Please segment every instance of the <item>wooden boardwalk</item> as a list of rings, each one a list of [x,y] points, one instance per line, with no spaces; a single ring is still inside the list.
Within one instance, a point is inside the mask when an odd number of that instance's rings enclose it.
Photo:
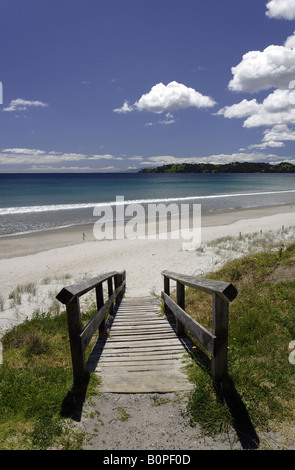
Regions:
[[[100,391],[104,392],[117,393],[150,393],[154,392],[163,393],[178,391],[187,391],[192,390],[193,386],[188,380],[187,375],[183,369],[190,359],[186,350],[186,341],[177,336],[170,324],[160,311],[160,303],[153,297],[141,298],[129,298],[125,295],[116,313],[106,340],[100,338],[95,345],[88,361],[88,368],[94,371],[101,379]]]

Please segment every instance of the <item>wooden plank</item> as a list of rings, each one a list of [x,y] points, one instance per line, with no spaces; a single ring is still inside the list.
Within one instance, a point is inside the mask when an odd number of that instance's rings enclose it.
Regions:
[[[123,356],[133,356],[140,355],[144,353],[148,353],[151,355],[156,355],[160,353],[170,355],[168,354],[183,353],[184,349],[182,345],[170,345],[169,349],[165,346],[152,347],[146,346],[134,348],[118,348],[114,349],[102,348],[94,349],[91,355],[87,361],[96,360],[98,355],[102,356],[102,352],[105,357],[109,356],[110,357],[118,357],[118,355]]]
[[[144,361],[151,361],[155,360],[159,361],[174,360],[183,359],[183,352],[179,351],[173,353],[169,352],[165,353],[165,352],[160,353],[158,352],[154,352],[136,353],[132,351],[128,354],[108,355],[100,355],[100,364],[105,363],[111,363],[127,362],[131,360],[135,362],[143,360]]]
[[[138,309],[141,299],[131,300],[124,298],[114,318],[113,324],[110,329],[110,333],[105,343],[99,340],[93,350],[93,359],[98,356],[98,363],[91,366],[95,368],[95,373],[101,377],[100,391],[115,393],[134,393],[157,392],[161,393],[170,391],[191,390],[192,386],[183,370],[190,359],[186,356],[186,351],[182,342],[165,318],[159,315],[160,308],[158,304],[148,308],[142,313],[138,313]]]
[[[173,354],[177,352],[179,352],[183,353],[183,349],[184,350],[182,345],[173,345],[175,346],[170,346],[169,349],[164,346],[161,349],[160,347],[156,348],[147,346],[135,348],[123,348],[111,349],[105,348],[107,349],[101,349],[97,350],[97,354],[98,353],[103,351],[104,356],[108,356],[129,355],[133,355],[145,353],[155,354],[164,353],[169,354]]]
[[[168,361],[141,362],[139,361],[135,363],[131,361],[127,363],[114,364],[113,367],[111,364],[101,365],[96,368],[96,372],[100,372],[105,375],[114,375],[114,374],[119,376],[126,373],[130,370],[135,372],[138,371],[147,371],[162,370],[164,369],[166,373],[169,367],[169,373],[172,373],[176,371],[182,371],[182,367],[185,367],[184,363],[180,368],[176,363],[178,362],[172,363]]]
[[[128,347],[128,344],[125,342],[120,342],[112,341],[107,340],[106,347],[111,348],[117,348]],[[176,337],[174,338],[170,338],[165,340],[165,343],[166,347],[172,346],[176,344],[179,345],[183,345],[180,340]],[[164,345],[164,341],[162,340],[156,339],[158,340],[150,340],[149,342],[149,346],[159,346]],[[142,341],[134,341],[132,342],[132,346],[133,348],[145,346],[147,342],[144,340],[140,340]]]
[[[112,327],[111,331],[112,333],[116,331],[139,331],[137,330],[147,331],[152,329],[171,330],[171,326],[166,322],[154,321],[153,322],[143,323],[145,324],[131,323],[126,324],[128,325],[122,324],[117,324],[117,323]]]
[[[161,355],[159,354],[155,356],[146,355],[134,356],[134,355],[125,357],[127,356],[107,357],[101,356],[100,359],[99,363],[101,364],[106,363],[126,363],[124,364],[139,362],[156,361],[154,360],[161,361],[166,360],[173,361],[178,361],[178,360],[183,358],[183,355],[182,357],[178,355]],[[132,359],[130,362],[130,358]]]
[[[193,385],[186,380],[180,378],[179,374],[173,375],[165,374],[161,370],[161,374],[157,373],[151,376],[146,374],[141,375],[137,374],[138,380],[134,380],[133,374],[127,374],[119,380],[116,376],[111,376],[106,380],[102,380],[100,387],[101,392],[106,393],[165,393],[181,391],[188,391],[193,389]]]

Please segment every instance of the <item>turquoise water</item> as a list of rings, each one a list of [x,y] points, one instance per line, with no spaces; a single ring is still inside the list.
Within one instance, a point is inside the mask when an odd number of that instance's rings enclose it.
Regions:
[[[278,204],[295,204],[295,175],[291,174],[146,174],[124,173],[121,174],[0,174],[0,235],[5,235],[28,232],[86,223],[93,223],[96,219],[93,215],[93,208],[97,205],[114,205],[118,196],[123,196],[125,202],[134,201],[145,203],[149,201],[169,203],[171,199],[179,204],[184,203],[191,203],[201,204],[203,213],[228,211],[240,208],[261,207]]]

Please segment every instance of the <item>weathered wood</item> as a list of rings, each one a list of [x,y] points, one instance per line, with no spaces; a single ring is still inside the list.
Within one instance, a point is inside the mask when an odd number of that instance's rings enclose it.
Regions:
[[[185,288],[184,284],[183,284],[178,281],[177,280],[176,289],[176,302],[179,307],[183,310],[185,309]],[[185,327],[180,318],[176,316],[176,332],[179,336],[184,335],[185,331]]]
[[[79,302],[79,298],[76,297],[70,301],[67,305],[67,316],[69,336],[72,362],[74,379],[74,383],[79,383],[85,379],[85,374],[86,370],[85,365],[85,360],[82,348],[80,337],[81,327],[82,329],[81,320],[80,307]]]
[[[56,297],[58,301],[66,305],[73,297],[77,296],[81,296],[85,294],[97,286],[101,283],[105,281],[110,277],[116,275],[116,271],[105,274],[103,274],[85,281],[83,282],[68,286],[63,288]]]
[[[164,392],[184,390],[190,390],[194,387],[189,381],[183,369],[189,359],[182,343],[166,319],[160,316],[159,304],[150,306],[150,317],[154,317],[151,328],[147,328],[146,322],[142,323],[142,318],[146,318],[146,313],[139,313],[138,307],[141,303],[141,298],[135,301],[124,298],[115,316],[114,321],[105,344],[98,340],[88,361],[88,367],[101,377],[100,391],[114,393],[141,393]],[[128,334],[124,327],[123,319],[128,320],[132,317],[132,326],[128,328]],[[153,327],[158,323],[158,328]],[[119,321],[119,327],[116,326]]]
[[[86,378],[87,372],[84,353],[93,335],[98,328],[102,331],[105,327],[105,317],[109,309],[112,313],[112,307],[115,299],[121,300],[122,296],[125,291],[125,272],[119,273],[115,271],[98,276],[84,282],[75,284],[62,289],[56,297],[60,302],[66,305],[68,324],[69,337],[71,350],[72,363],[74,379],[74,383],[79,383]],[[82,327],[79,298],[91,290],[95,288],[96,294],[97,312],[83,330]],[[109,296],[108,300],[104,303],[102,282],[108,281],[108,290]],[[113,276],[117,280],[117,284],[115,292],[113,292],[112,285],[112,280]]]
[[[154,374],[145,372],[140,374],[139,372],[136,373],[137,381],[134,380],[134,374],[126,373],[118,380],[117,374],[113,374],[109,376],[107,381],[103,382],[100,388],[102,392],[107,393],[166,393],[184,391],[188,391],[188,384],[186,380],[181,380],[178,375],[173,375],[168,372],[160,371],[155,371]]]
[[[163,271],[162,274],[164,278],[168,278],[182,283],[187,286],[203,291],[210,294],[218,294],[230,302],[234,300],[237,295],[237,291],[235,287],[230,283],[214,280],[196,277],[197,276],[192,276],[180,274],[168,271]]]
[[[103,306],[104,304],[103,284],[101,283],[95,287],[96,295],[96,299],[97,311],[96,318],[98,317],[98,313]],[[101,332],[105,330],[105,318],[104,318],[106,311],[104,310],[100,316],[101,317],[99,323],[97,321],[97,326],[93,331],[91,337],[99,326],[99,331]]]
[[[190,333],[203,345],[210,354],[214,354],[214,343],[216,338],[215,335],[210,332],[200,324],[191,317],[181,308],[169,297],[162,291],[162,297],[164,301],[168,305],[170,309],[173,313]]]
[[[185,328],[203,345],[212,356],[211,363],[211,370],[214,380],[220,381],[226,378],[227,374],[227,352],[228,330],[228,316],[229,302],[233,301],[237,295],[237,289],[230,283],[180,274],[168,271],[163,271],[164,281],[164,292],[162,292],[162,297],[164,301],[165,311],[168,307],[178,320],[177,327],[178,332],[183,333]],[[212,323],[212,333],[193,320],[185,311],[185,285],[212,295],[213,300]],[[176,304],[170,297],[167,287],[169,278],[176,281]]]
[[[108,282],[108,292],[109,298],[112,296],[113,292],[113,281],[112,277],[110,278],[109,278],[107,282]],[[112,300],[109,310],[109,314],[112,315],[113,315],[114,302]]]
[[[217,294],[213,294],[213,299],[212,331],[216,336],[214,347],[214,351],[212,360],[211,365],[212,374],[215,379],[219,381],[227,375],[227,360],[228,348],[227,350],[228,342],[228,302],[227,302]]]
[[[101,324],[105,325],[105,317],[108,310],[110,306],[116,297],[123,288],[123,284],[116,289],[116,290],[110,297],[106,302],[96,313],[81,332],[80,335],[83,353],[85,351],[95,332],[99,327],[100,329]]]
[[[169,297],[170,295],[170,280],[169,278],[165,276],[164,279],[164,291]],[[169,308],[167,304],[164,304],[164,312],[167,314],[171,313],[170,312]]]

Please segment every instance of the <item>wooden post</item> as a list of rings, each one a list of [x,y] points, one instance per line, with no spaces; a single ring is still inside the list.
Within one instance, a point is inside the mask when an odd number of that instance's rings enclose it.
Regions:
[[[185,285],[177,281],[176,288],[176,302],[184,311],[185,309]],[[184,335],[185,331],[185,328],[183,324],[176,318],[176,332],[178,336]]]
[[[85,360],[80,338],[80,334],[82,330],[81,317],[80,310],[79,297],[74,297],[66,306],[68,325],[69,336],[71,352],[73,370],[74,382],[75,385],[80,383],[85,380],[86,370]]]
[[[125,279],[125,272],[121,273],[119,273],[115,274],[114,278],[114,282],[115,290],[120,286]],[[125,288],[121,290],[121,291],[116,298],[116,304],[119,304],[121,301],[123,297],[125,292]]]
[[[120,283],[119,274],[116,274],[114,277],[114,284],[115,290],[119,287]],[[117,295],[116,300],[116,305],[118,304],[120,300],[119,295]]]
[[[112,278],[111,276],[108,280],[108,296],[110,297],[113,293],[113,287]],[[109,314],[112,315],[113,315],[113,302],[112,302],[109,309]]]
[[[125,285],[122,291],[122,298],[123,298],[126,291],[126,271],[124,271],[122,277],[122,281],[125,281]]]
[[[96,286],[95,291],[96,289],[96,297],[97,311],[104,305],[103,290],[102,281],[100,284]],[[103,319],[99,327],[99,332],[102,333],[105,329],[105,319]]]
[[[164,293],[170,296],[170,279],[164,275]],[[171,312],[169,308],[165,302],[164,305],[164,311],[165,313],[169,313]]]
[[[228,315],[229,305],[227,301],[217,294],[213,294],[213,305],[212,328],[212,333],[217,337],[214,349],[214,353],[211,364],[211,369],[214,380],[220,381],[226,377],[228,373],[227,365],[228,341]]]

